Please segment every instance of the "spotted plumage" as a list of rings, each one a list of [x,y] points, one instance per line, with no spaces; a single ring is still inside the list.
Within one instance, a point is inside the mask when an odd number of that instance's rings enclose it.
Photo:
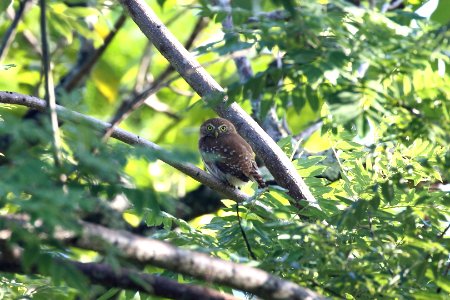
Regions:
[[[215,177],[225,183],[234,187],[239,186],[250,180],[256,181],[261,189],[266,186],[262,178],[258,172],[258,168],[255,161],[255,155],[251,147],[237,132],[233,124],[226,120],[221,118],[214,118],[208,120],[203,123],[200,129],[199,149],[203,160],[208,171]]]

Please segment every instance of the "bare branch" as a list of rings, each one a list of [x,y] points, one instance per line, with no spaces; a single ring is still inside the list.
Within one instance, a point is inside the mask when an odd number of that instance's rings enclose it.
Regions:
[[[184,97],[192,97],[196,94],[191,91],[183,90],[182,90],[173,86],[174,85],[169,85],[168,88],[174,93]]]
[[[147,82],[147,74],[149,70],[152,57],[152,42],[148,41],[143,53],[140,64],[139,63],[139,68],[134,89],[134,93],[136,94],[140,92],[144,89],[144,85],[149,82]],[[166,25],[168,26],[180,18],[184,14],[188,11],[188,7],[184,9],[179,11],[173,16],[168,20],[166,21]]]
[[[224,285],[254,294],[264,299],[324,299],[321,295],[294,283],[280,278],[260,269],[239,264],[212,257],[206,254],[182,249],[158,240],[137,236],[124,231],[113,230],[97,225],[81,222],[81,230],[76,232],[61,230],[56,230],[54,238],[60,241],[77,247],[106,253],[111,246],[118,249],[117,253],[125,258],[177,272],[207,281]],[[0,225],[11,227],[17,224],[33,232],[34,228],[29,224],[26,216],[0,216]]]
[[[68,92],[72,91],[79,83],[91,70],[95,64],[110,44],[117,33],[123,26],[126,20],[126,15],[122,13],[115,23],[113,28],[109,34],[105,38],[103,44],[90,55],[87,59],[83,60],[81,64],[76,66],[76,68],[72,69],[61,81],[58,86],[58,88],[61,88]]]
[[[112,137],[127,144],[145,147],[154,153],[157,158],[187,175],[213,189],[219,192],[230,199],[240,202],[248,200],[247,196],[238,190],[223,184],[223,183],[204,171],[192,164],[181,162],[173,158],[172,154],[161,147],[140,137],[119,128],[115,128],[112,133]],[[46,111],[46,104],[44,100],[35,97],[12,92],[0,92],[0,103],[4,103],[21,105],[41,111]],[[77,123],[83,123],[92,127],[101,132],[103,132],[110,127],[110,124],[82,114],[67,109],[61,106],[57,105],[56,110],[59,116],[63,119]]]
[[[223,89],[201,66],[169,31],[145,2],[144,0],[120,0],[120,2],[128,11],[132,18],[142,31],[152,42],[155,46],[196,92],[208,102],[211,98],[218,99],[215,97],[220,95],[225,98],[223,94]],[[289,190],[289,194],[296,199],[305,199],[315,204],[316,200],[309,190],[309,189],[288,158],[278,146],[258,125],[236,102],[229,105],[223,103],[215,106],[215,110],[220,116],[229,120],[233,123],[240,134],[248,141],[255,151],[263,160],[267,167],[274,177],[277,183]]]
[[[199,299],[216,300],[237,300],[237,298],[229,294],[221,293],[215,290],[209,288],[185,284],[181,284],[173,280],[160,276],[153,275],[135,271],[129,269],[113,267],[109,265],[100,263],[83,263],[66,259],[60,259],[56,258],[54,263],[63,264],[71,267],[85,275],[91,283],[101,285],[107,288],[117,288],[143,292],[149,294],[171,299],[186,299],[195,300]],[[51,275],[42,272],[36,267],[29,269],[24,269],[22,262],[23,258],[21,249],[15,247],[9,251],[0,250],[0,271],[27,274],[34,274]]]
[[[49,46],[47,38],[47,29],[46,6],[46,0],[40,0],[40,28],[41,32],[42,56],[42,61],[44,76],[45,94],[45,98],[47,105],[50,118],[52,131],[53,141],[53,154],[56,166],[61,166],[61,156],[60,149],[61,145],[58,121],[56,110],[56,100],[54,87],[52,74],[50,57],[49,52]]]
[[[247,21],[250,23],[258,22],[260,20],[268,20],[281,21],[286,20],[289,18],[289,14],[284,10],[273,10],[275,11],[267,12],[263,12],[259,13],[255,16],[249,17]]]
[[[254,260],[255,260],[256,262],[257,258],[252,249],[242,224],[241,218],[239,212],[239,203],[236,203],[236,213],[238,221],[238,225],[239,227],[243,238],[247,249],[250,257]]]
[[[106,140],[110,135],[112,130],[120,124],[128,116],[134,111],[139,108],[142,104],[146,102],[149,97],[159,91],[163,87],[168,85],[174,80],[179,77],[174,77],[171,79],[166,81],[166,78],[175,70],[170,64],[154,81],[151,85],[132,100],[124,101],[120,107],[117,110],[110,122],[111,126],[104,134],[103,140]],[[197,22],[190,36],[186,42],[185,46],[188,50],[188,48],[192,47],[193,43],[200,32],[206,26],[206,22],[204,18],[200,18]]]
[[[121,105],[118,109],[113,117],[110,122],[110,126],[106,130],[103,136],[102,140],[105,141],[110,137],[117,126],[124,120],[134,111],[138,108],[145,102],[148,100],[151,95],[153,95],[161,89],[171,83],[172,81],[177,79],[177,77],[174,77],[165,82],[154,82],[151,86],[136,97],[130,101],[123,101]]]
[[[142,54],[137,74],[133,91],[134,94],[138,94],[142,90],[149,80],[149,70],[150,68],[153,55],[152,45],[151,42],[147,42]]]
[[[19,2],[19,7],[17,11],[14,16],[13,21],[4,34],[2,40],[0,47],[0,64],[7,55],[8,51],[8,50],[11,44],[14,39],[19,22],[23,15],[25,11],[28,7],[31,1],[29,0],[23,0]]]
[[[145,102],[145,103],[147,106],[157,112],[163,113],[169,117],[176,120],[180,120],[182,118],[174,112],[173,112],[169,105],[165,104],[167,103],[162,102],[157,98],[153,99],[152,98],[150,102],[148,98]]]
[[[296,135],[294,137],[295,140],[305,140],[309,138],[313,133],[322,128],[323,122],[324,121],[320,119],[312,124],[302,131]]]

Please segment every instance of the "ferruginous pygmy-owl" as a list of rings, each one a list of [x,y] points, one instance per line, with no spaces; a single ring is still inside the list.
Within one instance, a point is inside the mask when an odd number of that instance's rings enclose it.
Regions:
[[[207,120],[203,123],[200,129],[199,149],[203,160],[208,171],[215,177],[225,183],[234,187],[239,186],[250,180],[257,181],[259,188],[264,188],[266,185],[258,171],[257,165],[255,161],[255,155],[251,147],[237,132],[233,124],[222,118],[215,118]]]

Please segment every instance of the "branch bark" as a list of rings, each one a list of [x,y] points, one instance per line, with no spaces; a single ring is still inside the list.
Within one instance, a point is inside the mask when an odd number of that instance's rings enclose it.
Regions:
[[[145,2],[144,0],[118,0],[129,13],[131,17],[141,30],[152,42],[155,46],[196,92],[208,102],[210,98],[215,98],[214,95],[221,95],[225,100],[223,88],[217,83],[169,31]],[[278,146],[258,125],[236,102],[229,105],[224,102],[214,107],[217,114],[231,121],[235,126],[238,131],[250,144],[258,156],[262,158],[265,164],[274,177],[278,184],[289,190],[289,194],[297,200],[305,199],[315,204],[316,200],[303,180],[299,175],[288,158]]]
[[[155,266],[207,281],[224,285],[254,294],[264,299],[288,299],[292,300],[301,299],[325,299],[317,293],[286,280],[280,278],[260,269],[239,264],[212,257],[206,254],[182,249],[171,245],[165,242],[149,238],[141,237],[123,231],[113,230],[97,225],[84,222],[80,222],[80,231],[73,232],[60,229],[56,231],[53,237],[66,244],[86,249],[107,253],[111,246],[115,247],[120,255],[128,259]],[[34,228],[28,221],[26,216],[0,216],[0,227],[12,228],[17,225],[27,229],[32,233]]]
[[[117,288],[143,292],[149,294],[171,299],[178,299],[195,300],[199,299],[214,300],[237,300],[239,299],[229,294],[221,293],[212,289],[195,285],[181,284],[173,280],[160,276],[153,275],[122,268],[113,268],[107,264],[97,263],[83,263],[66,259],[56,259],[58,264],[64,264],[80,272],[86,276],[91,283],[101,285],[107,288]],[[35,267],[28,270],[24,269],[22,262],[23,260],[22,251],[15,246],[11,251],[0,251],[0,271],[27,274],[36,274],[49,275],[42,272]]]
[[[52,141],[54,161],[57,166],[61,166],[61,156],[60,152],[61,144],[58,120],[56,110],[56,99],[53,81],[52,68],[50,59],[49,46],[47,35],[47,29],[46,0],[39,0],[40,10],[40,27],[42,51],[42,58],[41,62],[43,70],[44,79],[45,99],[47,104],[48,110],[52,131],[52,135],[53,139]]]
[[[127,144],[145,147],[150,150],[161,160],[196,180],[217,191],[230,199],[240,202],[248,200],[248,196],[236,189],[225,185],[214,177],[192,164],[181,162],[173,158],[170,152],[155,144],[140,137],[119,128],[115,128],[112,132],[112,137]],[[0,103],[22,105],[39,111],[43,111],[47,110],[45,101],[36,97],[21,94],[17,93],[0,91]],[[82,114],[67,109],[61,106],[57,105],[55,110],[60,118],[77,123],[83,123],[92,127],[101,132],[103,132],[110,127],[110,124]]]

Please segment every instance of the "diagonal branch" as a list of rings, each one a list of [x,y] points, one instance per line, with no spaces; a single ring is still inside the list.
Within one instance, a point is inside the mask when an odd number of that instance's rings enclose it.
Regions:
[[[124,101],[110,121],[111,127],[106,131],[102,140],[106,140],[111,134],[112,130],[120,124],[124,120],[134,111],[140,107],[149,97],[159,91],[163,87],[168,86],[173,80],[178,79],[178,76],[168,80],[165,80],[173,73],[174,69],[172,65],[169,65],[154,81],[153,83],[138,95],[131,100]],[[197,22],[191,34],[187,40],[185,44],[185,48],[187,49],[191,48],[194,42],[198,35],[206,25],[206,21],[205,18],[200,18]]]
[[[97,49],[92,52],[91,55],[84,60],[66,75],[61,80],[58,87],[64,89],[64,91],[69,92],[73,90],[79,83],[91,70],[98,60],[102,55],[110,44],[117,33],[123,26],[126,20],[126,14],[121,14],[115,23],[113,28],[109,34],[105,38],[102,45]]]
[[[54,237],[63,243],[81,248],[107,253],[112,246],[119,250],[118,253],[125,258],[177,272],[214,283],[221,284],[254,294],[264,299],[288,299],[292,300],[301,299],[325,299],[319,294],[257,268],[239,264],[212,257],[203,253],[182,249],[162,241],[138,236],[122,231],[113,230],[97,225],[84,222],[80,222],[81,230],[74,232],[63,230],[56,230]],[[0,217],[0,226],[8,228],[19,226],[33,232],[35,228],[29,223],[26,216],[5,215]]]
[[[237,103],[227,104],[223,89],[180,43],[169,31],[162,23],[144,0],[119,0],[129,13],[131,17],[141,30],[152,42],[161,53],[196,92],[208,102],[212,105],[215,100],[223,98],[224,102],[216,105],[214,109],[220,116],[230,120],[235,126],[238,131],[250,144],[258,156],[262,158],[265,164],[274,177],[278,184],[289,190],[290,195],[296,200],[305,199],[311,202],[316,203],[315,199],[289,159],[278,146]]]
[[[65,265],[79,271],[87,277],[91,283],[101,285],[107,288],[117,288],[143,292],[148,294],[171,299],[186,299],[194,300],[198,299],[213,300],[237,300],[239,299],[229,294],[221,293],[210,288],[193,285],[181,284],[173,280],[160,276],[153,275],[122,268],[114,268],[109,265],[100,263],[83,263],[66,259],[55,259],[56,263]],[[0,249],[0,271],[27,274],[36,274],[49,275],[35,267],[26,270],[23,266],[23,255],[21,249],[15,247],[12,249]]]
[[[17,11],[14,16],[13,20],[11,24],[6,31],[3,36],[0,47],[0,64],[7,55],[8,51],[8,50],[11,44],[14,39],[19,22],[23,15],[25,11],[29,5],[31,1],[29,0],[21,0],[19,4],[19,7]]]
[[[112,133],[112,137],[127,144],[145,147],[151,151],[157,158],[187,175],[213,189],[219,192],[230,199],[240,202],[247,200],[248,196],[238,190],[223,184],[223,183],[204,171],[192,164],[181,162],[175,159],[171,153],[159,146],[138,136],[128,132],[119,128],[115,128]],[[0,103],[22,105],[40,111],[45,111],[47,108],[44,100],[31,96],[10,92],[0,92]],[[60,118],[77,123],[83,123],[92,127],[101,132],[103,132],[110,127],[110,124],[96,119],[67,109],[61,106],[57,105],[56,110]]]

